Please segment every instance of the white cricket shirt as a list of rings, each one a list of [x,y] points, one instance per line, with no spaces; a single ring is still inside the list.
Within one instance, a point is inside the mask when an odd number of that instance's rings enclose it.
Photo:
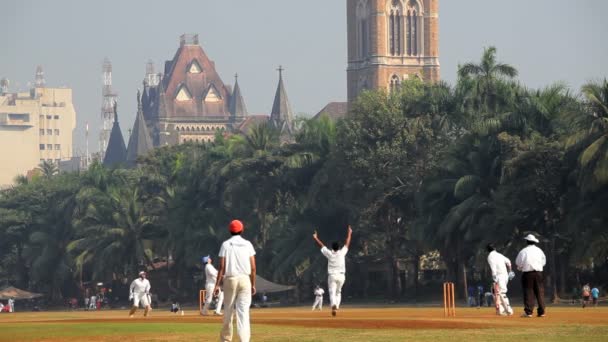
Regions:
[[[136,278],[138,279],[133,280],[133,281],[130,286],[130,292],[136,294],[149,293],[150,289],[150,282],[146,279]]]
[[[205,268],[206,284],[207,286],[211,285],[215,285],[217,278],[218,272],[216,268],[211,264],[209,263],[210,264],[206,264]]]
[[[324,293],[324,290],[321,288],[317,288],[319,289],[315,289],[314,294],[314,295],[318,297],[322,297]]]
[[[508,271],[507,264],[510,268],[511,264],[509,259],[497,251],[493,251],[488,254],[487,260],[492,272],[492,276],[504,275],[508,275]]]
[[[331,250],[324,246],[321,248],[321,252],[328,260],[328,275],[335,274],[345,274],[345,257],[348,251],[348,247],[344,247],[337,251]]]
[[[255,251],[252,244],[247,240],[243,238],[239,235],[235,235],[223,243],[220,249],[219,256],[225,258],[225,277],[231,277],[245,275],[249,276],[251,273],[250,257],[255,256]]]
[[[545,255],[541,249],[534,245],[529,245],[520,251],[516,259],[516,264],[519,270],[523,272],[528,272],[535,271],[542,272],[544,267],[546,263],[546,259]]]

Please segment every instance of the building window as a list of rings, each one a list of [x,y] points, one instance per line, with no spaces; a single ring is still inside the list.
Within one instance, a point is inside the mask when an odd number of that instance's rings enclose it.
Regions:
[[[388,29],[389,37],[389,51],[392,56],[398,56],[402,54],[402,24],[403,18],[402,14],[403,12],[400,0],[393,0],[389,15],[389,25]]]
[[[58,120],[59,119],[59,115],[54,115],[54,119]]]
[[[42,121],[44,120],[44,115],[39,115],[39,120]]]
[[[53,149],[53,145],[51,144],[47,144],[46,146],[47,150],[52,150]]]
[[[405,24],[406,28],[406,47],[407,55],[412,56],[418,56],[420,52],[420,44],[418,36],[422,31],[423,24],[420,15],[422,11],[417,4],[411,3],[407,10],[407,14],[406,18],[407,20]]]
[[[366,0],[361,0],[358,5],[356,10],[357,24],[356,32],[357,38],[357,51],[360,59],[366,58],[369,53],[369,13],[368,4]]]
[[[53,133],[52,129],[47,129],[47,135],[52,135],[52,131]]]
[[[45,150],[45,144],[39,144],[39,149],[41,150]]]
[[[59,135],[60,133],[59,129],[55,129],[54,132],[55,135]]]
[[[55,150],[60,150],[60,144],[55,144]]]
[[[46,118],[47,120],[51,120],[52,118],[52,116],[51,115],[47,115]]]
[[[44,134],[44,129],[40,129],[39,131],[39,135],[43,136]]]

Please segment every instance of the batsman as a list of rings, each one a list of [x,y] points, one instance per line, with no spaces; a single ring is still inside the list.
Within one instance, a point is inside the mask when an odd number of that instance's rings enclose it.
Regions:
[[[494,296],[494,300],[496,308],[496,315],[507,316],[514,315],[507,295],[507,287],[508,281],[512,280],[515,276],[515,274],[512,270],[510,260],[502,254],[496,251],[495,247],[491,244],[487,244],[487,250],[489,253],[487,260],[492,272]]]
[[[131,319],[141,303],[144,308],[144,317],[146,317],[151,309],[150,287],[151,289],[150,283],[148,279],[146,279],[146,272],[142,271],[139,274],[139,278],[137,278],[131,283],[130,287],[130,291],[129,300],[132,301],[133,305],[129,313],[129,316]]]

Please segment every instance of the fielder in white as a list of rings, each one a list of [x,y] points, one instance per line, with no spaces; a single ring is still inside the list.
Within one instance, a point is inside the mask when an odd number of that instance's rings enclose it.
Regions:
[[[146,317],[151,310],[150,289],[151,288],[150,283],[148,279],[146,279],[146,272],[141,271],[138,278],[133,281],[130,286],[130,290],[129,301],[133,300],[133,305],[129,313],[129,317],[133,317],[138,308],[140,303],[141,303],[144,308],[144,317]]]
[[[312,311],[314,311],[317,306],[321,312],[322,311],[323,301],[324,290],[318,284],[315,288],[314,292],[315,300],[312,307]]]
[[[214,290],[214,295],[219,295],[220,291],[220,283],[223,282],[224,295],[224,314],[223,327],[220,334],[220,342],[228,342],[232,341],[233,331],[233,324],[232,322],[233,314],[236,313],[237,326],[237,333],[241,342],[249,342],[251,337],[249,313],[252,300],[252,295],[256,294],[256,272],[255,251],[252,244],[240,236],[244,229],[242,222],[234,219],[229,226],[229,230],[232,236],[222,244],[219,254],[220,260],[220,269],[217,278]]]
[[[205,303],[203,308],[202,315],[208,315],[208,310],[211,303],[214,297],[213,293],[214,289],[217,279],[218,272],[215,268],[212,263],[212,259],[208,256],[202,258],[202,261],[205,266]],[[215,315],[221,315],[221,308],[223,303],[224,297],[224,293],[220,290],[218,297],[217,306],[214,312]]]
[[[508,290],[507,287],[508,282],[513,279],[515,275],[511,268],[511,263],[509,259],[502,254],[496,251],[495,247],[491,244],[487,244],[487,250],[489,253],[487,261],[491,269],[493,282],[494,294],[494,298],[496,309],[496,314],[502,316],[513,315],[513,311],[510,305],[510,302],[506,294]]]
[[[348,251],[350,245],[352,233],[352,228],[348,225],[348,234],[344,245],[341,249],[338,242],[332,242],[332,250],[329,250],[318,237],[316,230],[313,235],[313,238],[321,248],[321,252],[328,260],[328,287],[330,303],[332,310],[332,316],[336,316],[337,312],[339,309],[341,301],[341,290],[345,281],[345,257]]]

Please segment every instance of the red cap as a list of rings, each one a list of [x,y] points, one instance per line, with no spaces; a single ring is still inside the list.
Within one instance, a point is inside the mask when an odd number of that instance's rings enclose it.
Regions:
[[[242,222],[238,220],[234,220],[230,222],[229,227],[229,231],[232,233],[239,233],[243,231],[244,227]]]

